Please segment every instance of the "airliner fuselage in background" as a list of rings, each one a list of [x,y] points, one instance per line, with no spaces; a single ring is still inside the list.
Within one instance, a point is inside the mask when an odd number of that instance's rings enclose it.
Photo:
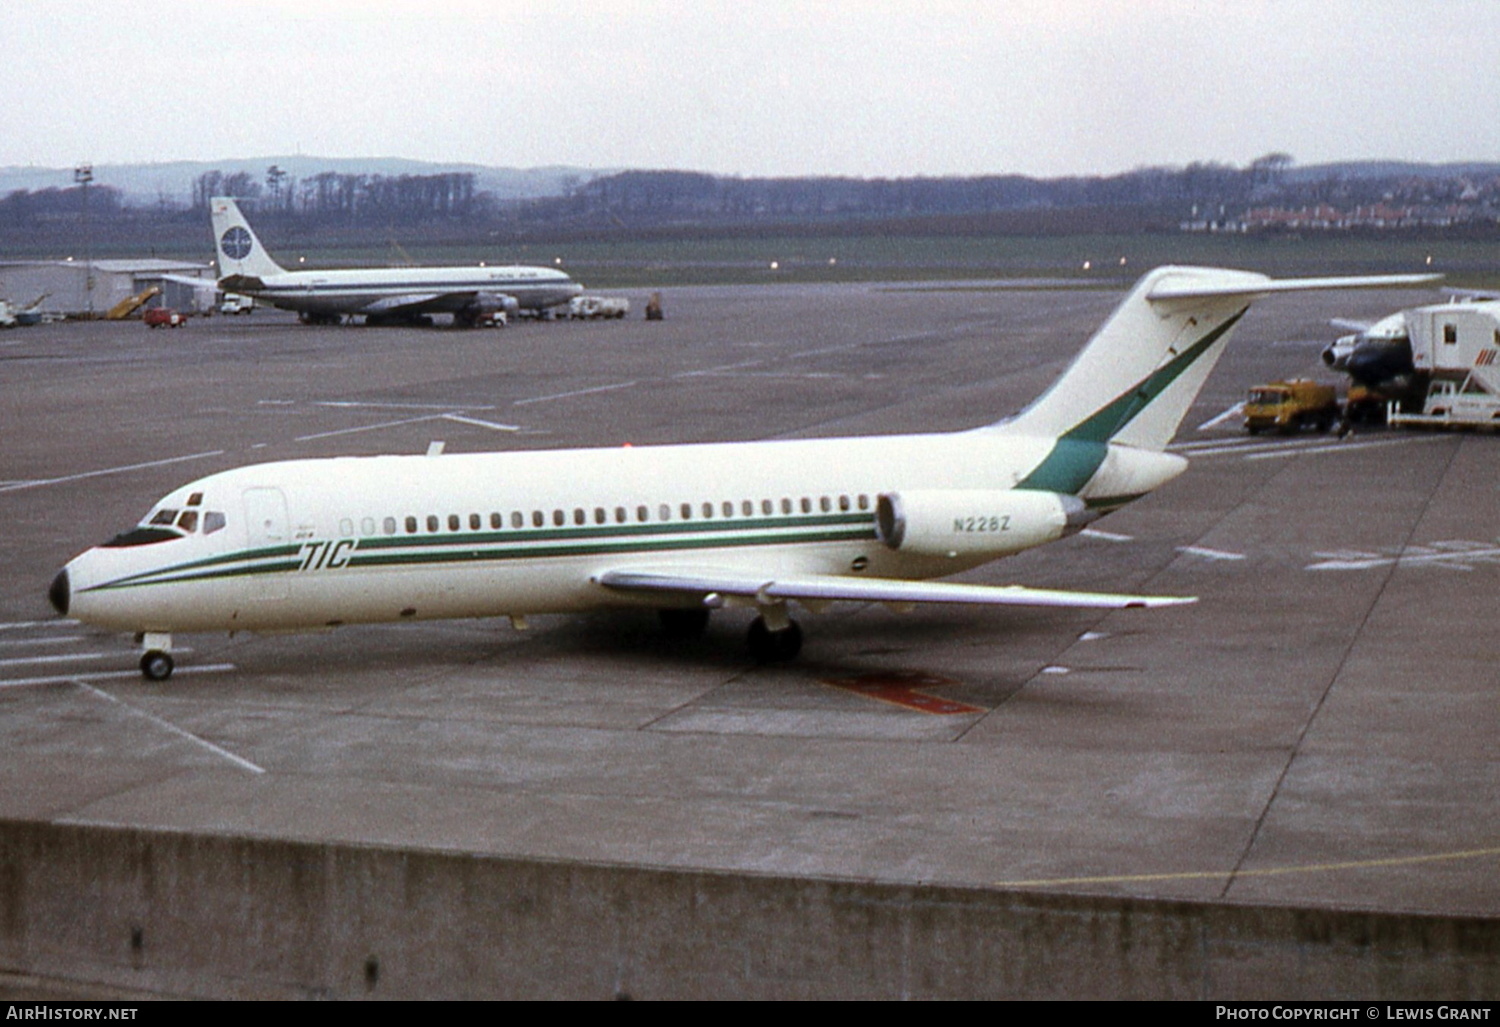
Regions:
[[[452,314],[456,323],[471,325],[501,312],[511,316],[521,310],[540,311],[564,304],[582,292],[581,286],[559,269],[533,266],[414,267],[286,271],[269,256],[233,198],[217,197],[210,199],[211,219],[216,242],[221,290],[253,297],[260,302],[300,313],[305,321],[332,322],[354,314],[379,323],[407,321],[433,314]]]
[[[750,647],[763,660],[795,657],[802,643],[789,603],[817,610],[834,601],[883,602],[899,609],[926,602],[1112,608],[1192,602],[1191,598],[1066,591],[930,581],[1065,536],[1178,476],[1187,461],[1164,452],[1240,318],[1260,295],[1308,289],[1408,285],[1435,280],[1434,275],[1276,281],[1250,272],[1166,267],[1145,275],[1054,385],[1016,417],[970,430],[937,434],[551,451],[298,460],[243,467],[191,482],[162,499],[135,528],[74,558],[55,579],[48,595],[58,611],[90,624],[138,634],[147,678],[170,675],[172,632],[317,629],[351,623],[566,612],[613,606],[656,606],[671,631],[700,630],[712,609],[737,605],[754,611]]]

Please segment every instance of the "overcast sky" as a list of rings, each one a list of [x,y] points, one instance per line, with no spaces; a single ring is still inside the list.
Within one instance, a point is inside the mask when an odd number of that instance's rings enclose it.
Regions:
[[[1095,174],[1204,160],[1243,164],[1269,151],[1287,151],[1300,165],[1343,159],[1500,160],[1500,4],[1492,0],[810,0],[719,3],[714,0],[359,0],[256,0],[230,4],[207,0],[4,0],[0,5],[0,165],[54,166],[271,156],[395,156],[490,165],[678,168],[747,175]]]

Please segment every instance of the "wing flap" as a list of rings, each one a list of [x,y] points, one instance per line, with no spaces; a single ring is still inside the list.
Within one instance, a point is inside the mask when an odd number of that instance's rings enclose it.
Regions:
[[[601,573],[593,579],[603,587],[630,592],[687,594],[701,597],[732,596],[767,604],[795,600],[805,603],[836,601],[876,602],[898,604],[930,603],[1120,609],[1177,605],[1196,602],[1196,597],[1152,596],[1043,589],[1015,585],[995,586],[945,582],[848,577],[833,575],[798,575],[761,578],[731,572],[682,570],[677,571],[615,569]]]
[[[360,309],[360,314],[388,314],[404,312],[413,313],[421,312],[424,307],[453,294],[433,292],[382,297]]]

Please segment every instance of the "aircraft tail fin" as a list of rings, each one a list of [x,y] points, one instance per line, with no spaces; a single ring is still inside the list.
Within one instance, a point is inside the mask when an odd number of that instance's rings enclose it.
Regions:
[[[1227,343],[1233,329],[1254,300],[1274,293],[1329,289],[1415,286],[1439,280],[1440,275],[1397,275],[1274,280],[1259,273],[1213,268],[1166,266],[1148,273],[1136,284],[1057,382],[1015,418],[997,425],[1007,431],[1089,443],[1117,443],[1159,453],[1170,442]]]
[[[216,244],[220,278],[236,276],[256,278],[284,273],[284,269],[271,258],[247,221],[235,200],[228,197],[215,197],[210,199],[211,222]]]

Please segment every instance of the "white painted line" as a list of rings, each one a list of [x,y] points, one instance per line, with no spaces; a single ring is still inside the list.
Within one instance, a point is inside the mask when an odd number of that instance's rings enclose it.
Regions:
[[[719,375],[762,365],[765,361],[761,359],[750,359],[745,361],[699,370],[678,372],[670,376],[675,379]]]
[[[492,405],[466,406],[459,408],[452,404],[340,401],[313,401],[311,405],[336,408],[361,409],[422,410],[445,411],[454,411],[458,409],[473,410],[490,410],[497,409]]]
[[[293,441],[302,442],[338,436],[426,422],[440,419],[443,415],[437,414],[423,416],[345,429],[322,432],[298,437]]]
[[[1107,541],[1120,543],[1134,541],[1133,536],[1090,528],[1084,528],[1078,534],[1091,537]]]
[[[48,479],[38,479],[0,486],[0,492],[11,491],[64,483],[102,476],[117,474],[169,465],[222,455],[227,451],[215,450],[195,454],[91,471]]]
[[[441,415],[443,419],[453,422],[475,426],[483,427],[502,432],[517,432],[521,430],[521,426],[505,424],[500,424],[458,414],[449,413]]]
[[[190,741],[243,768],[259,774],[266,773],[265,769],[221,747],[152,714],[148,713],[105,692],[92,686],[83,680],[77,680],[75,684],[96,696],[106,699],[166,730]]]
[[[72,683],[83,681],[98,681],[122,679],[141,679],[140,670],[85,672],[65,675],[16,679],[0,680],[0,689],[43,686]],[[239,669],[233,664],[209,664],[178,669],[174,673],[174,677],[202,674],[231,672]]]
[[[1170,446],[1172,452],[1194,457],[1267,451],[1300,451],[1325,443],[1312,439],[1284,439],[1262,440],[1246,437],[1235,439],[1223,439]]]
[[[1184,554],[1215,560],[1236,561],[1246,559],[1245,555],[1231,552],[1196,546],[1178,547],[1178,551]]]
[[[1437,435],[1380,440],[1361,443],[1357,442],[1346,442],[1312,446],[1294,451],[1269,452],[1246,455],[1247,460],[1275,459],[1304,453],[1313,454],[1354,451],[1373,448],[1381,448],[1411,443],[1438,441],[1444,436]]]
[[[512,406],[521,406],[561,399],[594,394],[630,388],[640,383],[633,380],[631,381],[596,387],[530,398],[516,401]]]
[[[1198,426],[1197,431],[1203,431],[1209,430],[1227,421],[1242,416],[1244,403],[1240,402],[1230,407],[1215,417]]]
[[[77,661],[116,659],[124,655],[128,655],[128,651],[120,651],[101,653],[77,653],[71,654],[0,659],[0,667],[34,664],[59,663]]]
[[[79,626],[79,621],[72,619],[59,619],[52,620],[0,623],[0,630],[13,630],[43,627],[65,627],[70,628]]]
[[[29,646],[41,646],[67,644],[83,641],[90,637],[85,635],[59,635],[55,636],[7,640],[0,640],[0,648],[17,648]]]
[[[110,652],[88,653],[73,653],[57,655],[44,655],[15,658],[0,659],[0,666],[16,666],[32,664],[62,663],[72,661],[81,661],[107,659],[114,659],[129,655],[130,651],[122,649]],[[173,649],[173,653],[189,653],[190,649],[179,648]]]
[[[1435,542],[1429,546],[1415,546],[1406,548],[1396,555],[1351,551],[1313,554],[1320,561],[1306,566],[1305,570],[1363,570],[1395,564],[1402,566],[1438,566],[1447,569],[1469,572],[1475,569],[1471,562],[1493,563],[1500,559],[1500,548],[1488,543],[1450,542]]]
[[[1051,675],[1065,675],[1070,673],[1070,668],[1054,665],[1043,668],[1040,673]]]

